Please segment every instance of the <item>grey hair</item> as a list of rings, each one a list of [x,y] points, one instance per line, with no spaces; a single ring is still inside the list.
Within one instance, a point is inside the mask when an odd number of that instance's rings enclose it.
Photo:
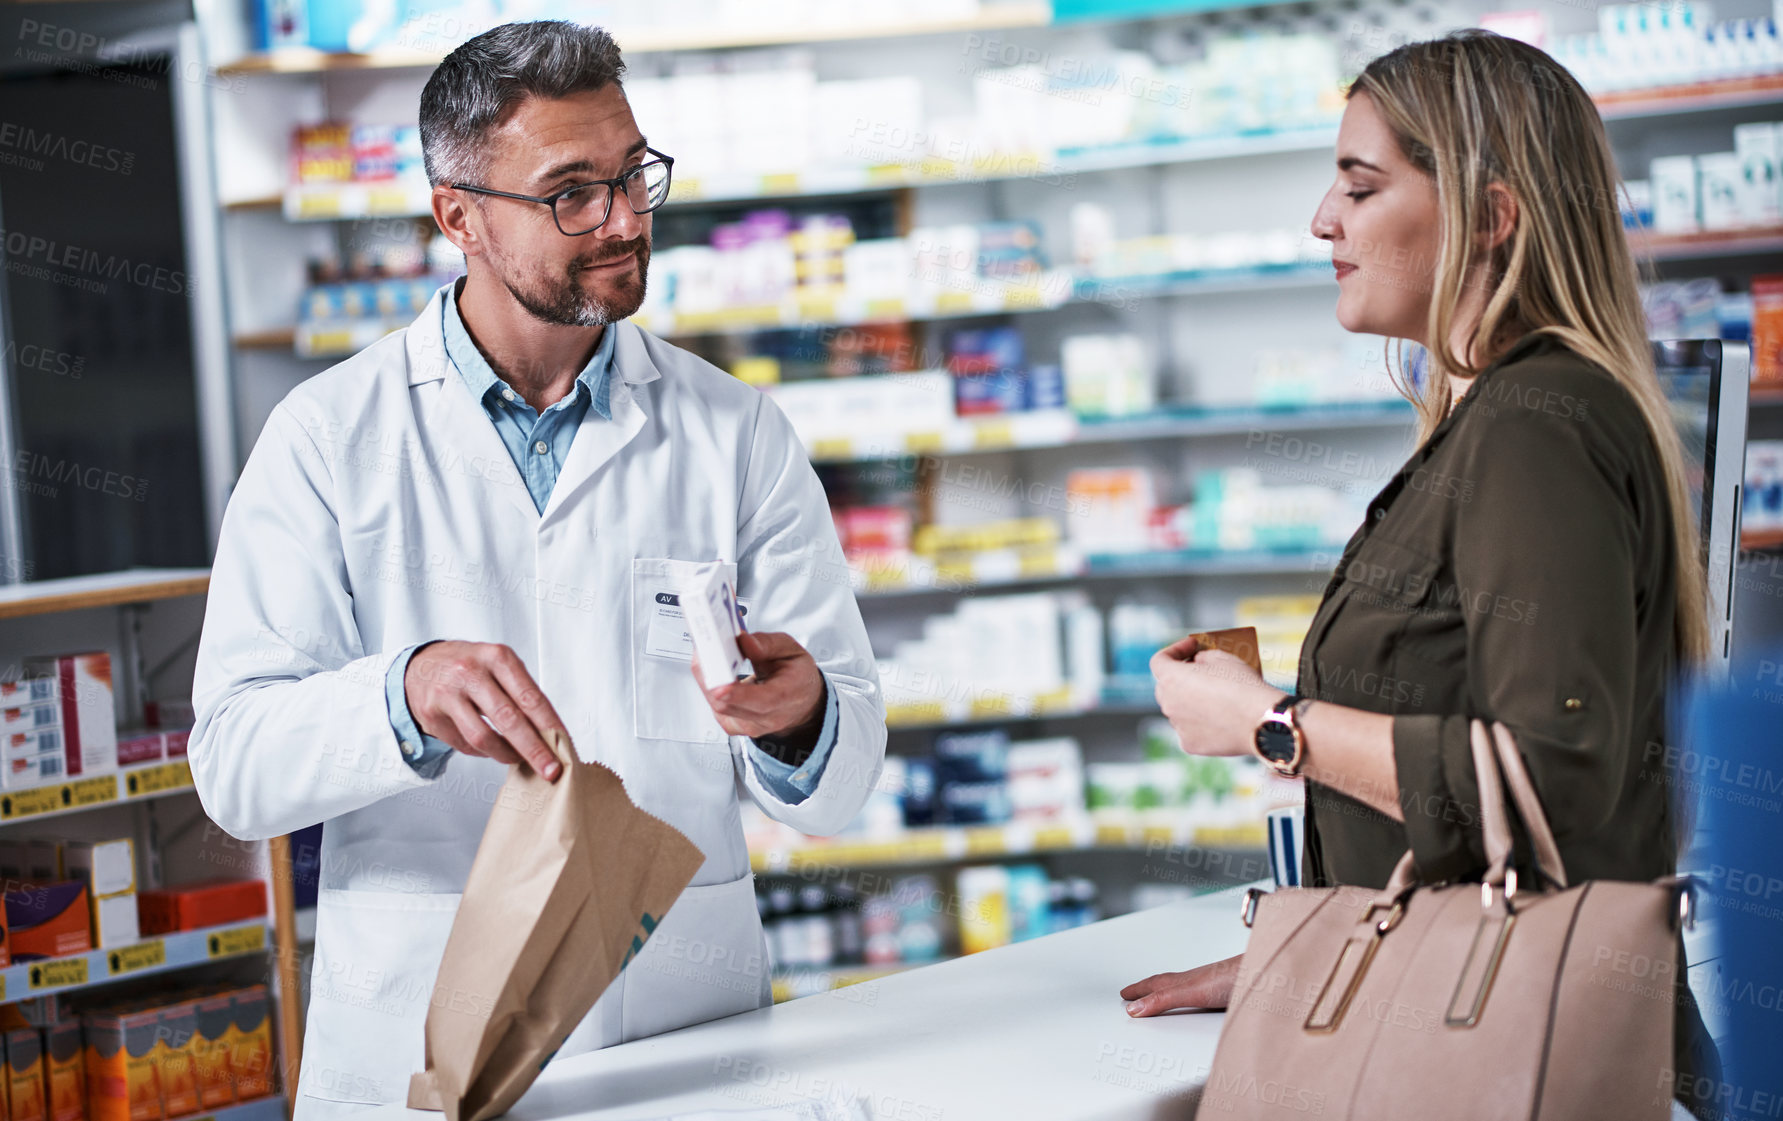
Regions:
[[[487,138],[527,97],[558,98],[619,84],[625,68],[619,47],[607,30],[560,20],[506,23],[472,38],[453,50],[431,74],[420,97],[419,127],[426,173],[432,185],[480,179],[487,168]]]

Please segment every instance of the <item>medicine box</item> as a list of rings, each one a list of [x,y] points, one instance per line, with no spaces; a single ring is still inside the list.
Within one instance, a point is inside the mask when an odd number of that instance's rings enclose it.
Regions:
[[[26,659],[24,664],[27,675],[55,677],[61,706],[67,776],[75,778],[115,771],[117,763],[116,720],[110,657],[106,652],[98,651]]]

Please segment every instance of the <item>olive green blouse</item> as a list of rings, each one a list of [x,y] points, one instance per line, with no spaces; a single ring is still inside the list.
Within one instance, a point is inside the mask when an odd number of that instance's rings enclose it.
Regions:
[[[1666,493],[1660,459],[1632,396],[1609,376],[1549,337],[1527,335],[1480,375],[1449,416],[1370,503],[1366,521],[1348,544],[1303,644],[1298,691],[1313,698],[1393,716],[1392,737],[1403,825],[1331,785],[1308,782],[1304,877],[1309,885],[1382,885],[1409,846],[1424,882],[1477,878],[1485,863],[1469,737],[1470,718],[1500,720],[1513,731],[1553,828],[1569,879],[1649,880],[1675,871],[1674,817],[1663,772],[1666,692],[1674,665],[1675,581]]]

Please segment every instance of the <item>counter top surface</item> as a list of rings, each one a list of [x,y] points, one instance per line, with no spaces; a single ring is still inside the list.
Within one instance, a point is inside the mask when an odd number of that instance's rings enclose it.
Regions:
[[[1137,1020],[1126,1016],[1118,989],[1153,973],[1185,969],[1242,952],[1247,933],[1238,918],[1240,889],[1221,892],[554,1062],[508,1115],[516,1121],[637,1121],[701,1110],[738,1110],[811,1101],[842,1103],[860,1099],[879,1121],[974,1121],[1001,1117],[1038,1121],[1188,1118],[1212,1060],[1223,1014],[1190,1012]],[[369,1121],[438,1121],[440,1114],[387,1106],[363,1115]]]

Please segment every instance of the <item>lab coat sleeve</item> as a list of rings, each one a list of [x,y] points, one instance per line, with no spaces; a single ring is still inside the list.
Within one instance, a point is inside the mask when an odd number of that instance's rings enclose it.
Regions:
[[[197,657],[193,696],[196,720],[188,751],[195,786],[207,814],[230,834],[243,839],[264,839],[327,820],[428,782],[405,762],[386,707],[386,676],[403,651],[365,652],[357,627],[333,496],[331,467],[287,403],[273,412],[238,482],[223,520]]]
[[[733,738],[735,760],[744,786],[768,815],[809,835],[830,835],[851,823],[878,780],[883,764],[887,730],[876,666],[822,486],[788,420],[765,395],[759,403],[749,462],[745,466],[738,526],[738,596],[748,600],[759,630],[787,632],[810,652],[825,675],[838,707],[834,736],[815,787],[797,802],[780,796],[764,778],[756,754],[741,737]]]

